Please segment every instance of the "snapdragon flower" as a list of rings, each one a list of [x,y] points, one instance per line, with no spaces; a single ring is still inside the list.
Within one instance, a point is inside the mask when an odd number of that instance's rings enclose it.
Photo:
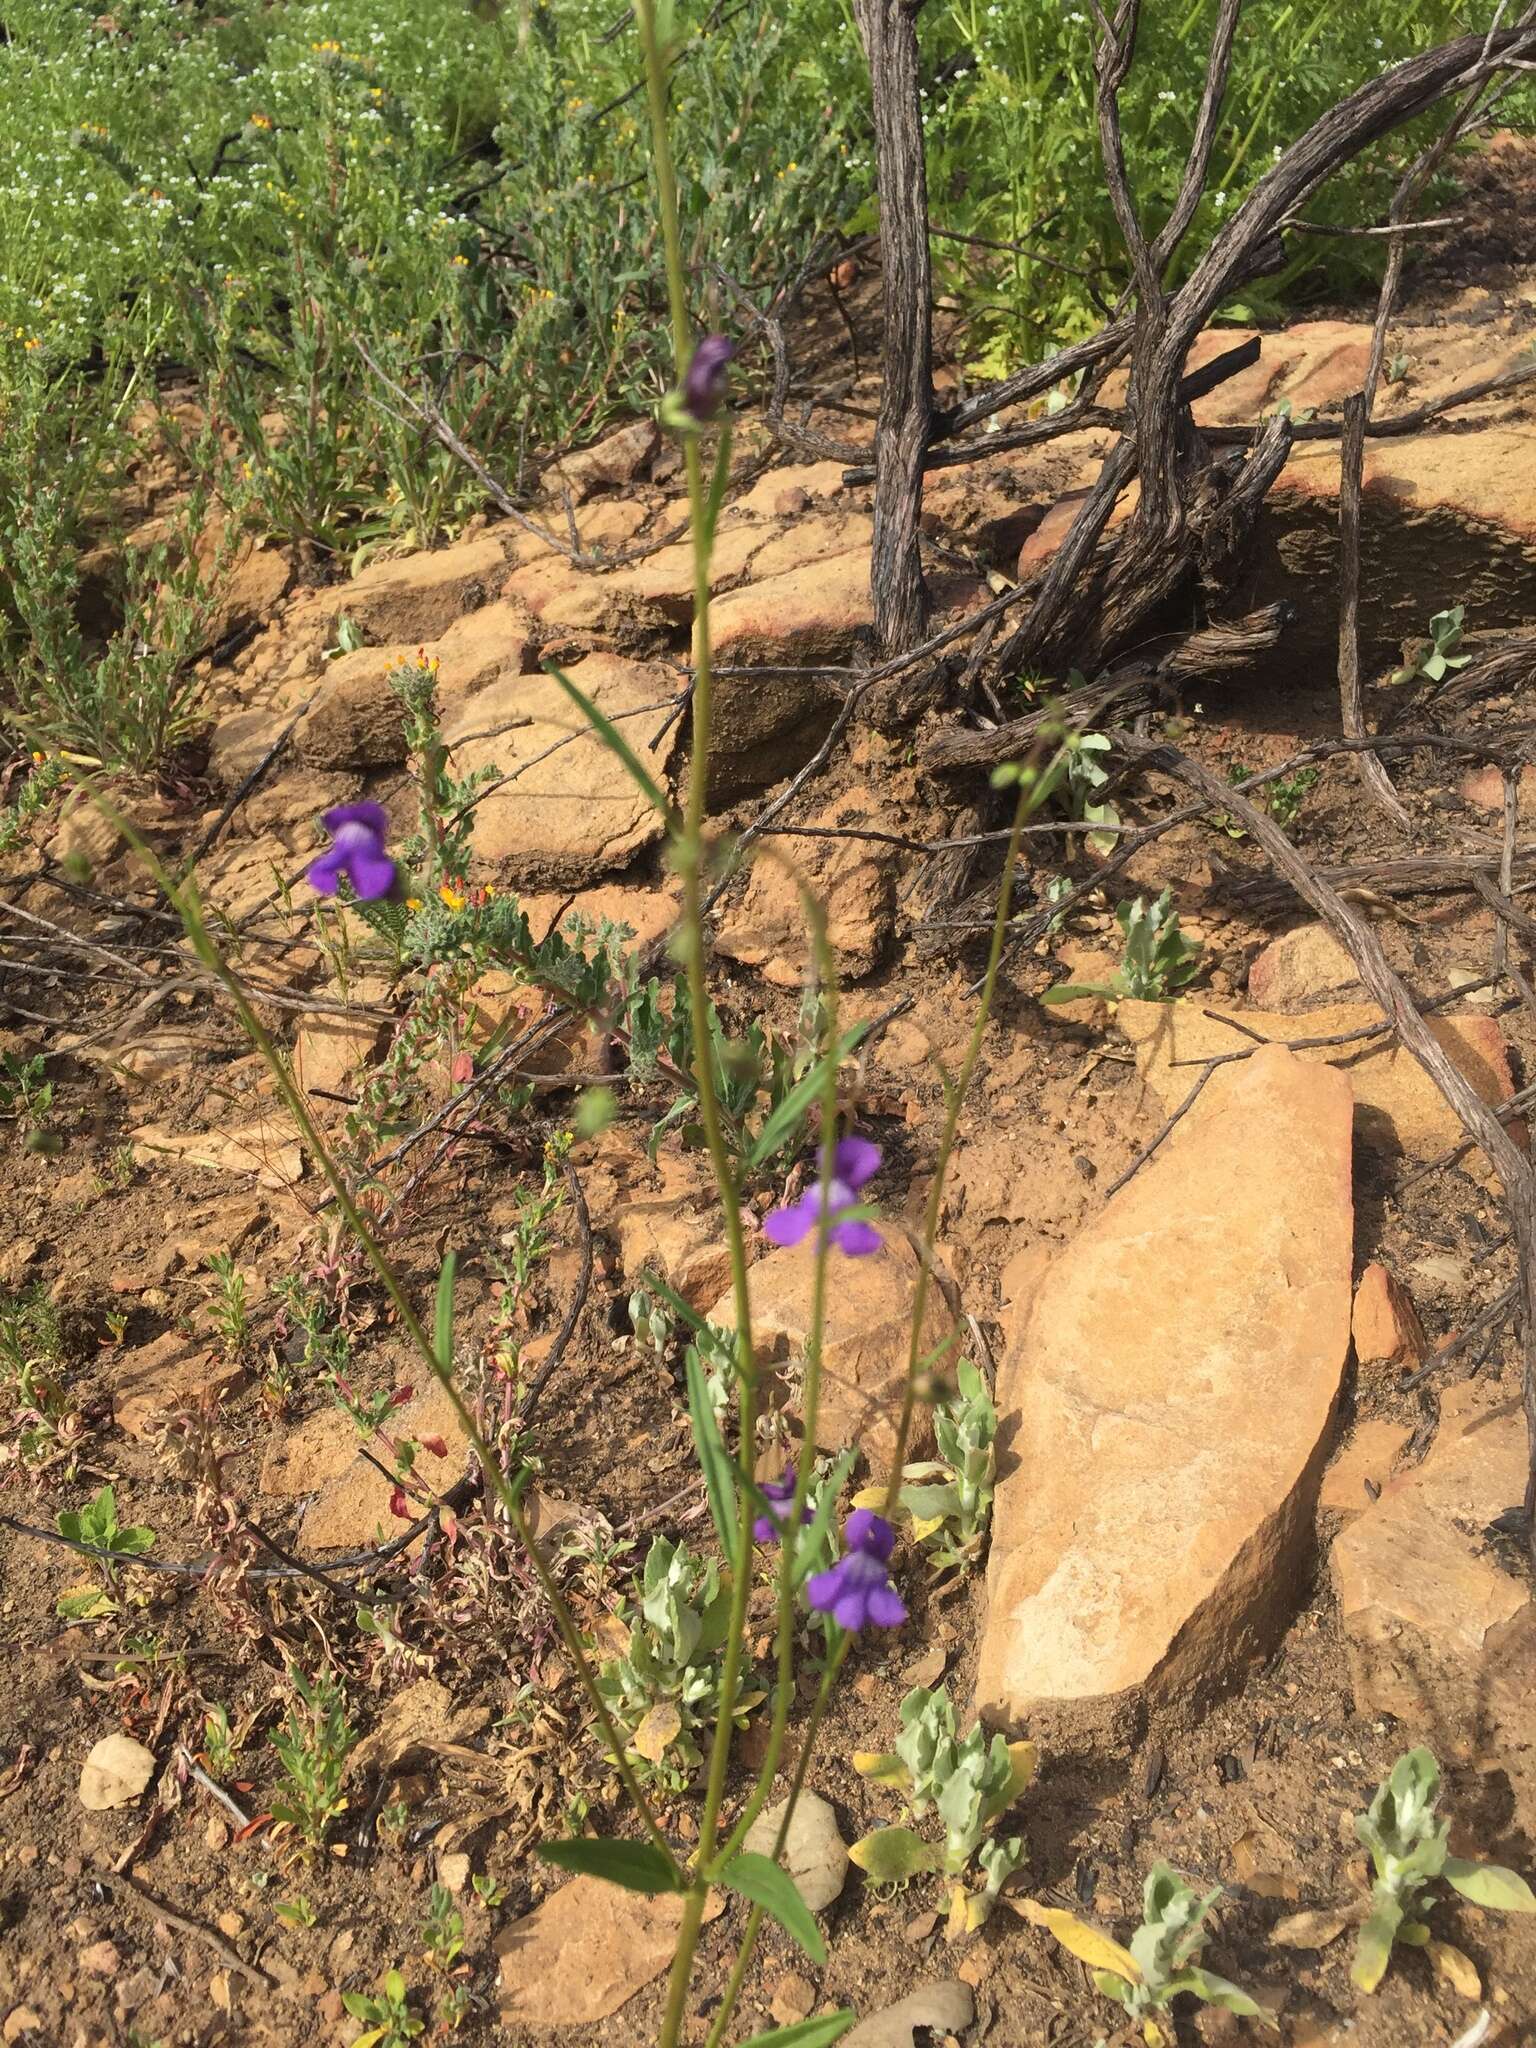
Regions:
[[[881,1147],[867,1139],[849,1135],[833,1147],[830,1182],[826,1190],[826,1214],[829,1220],[828,1239],[848,1256],[863,1256],[881,1249],[883,1239],[870,1221],[845,1213],[858,1206],[858,1192],[881,1166]],[[771,1243],[783,1247],[797,1244],[820,1222],[822,1214],[822,1188],[819,1174],[796,1202],[772,1210],[764,1220],[763,1231]]]
[[[890,1581],[888,1563],[894,1547],[894,1532],[888,1521],[866,1509],[853,1510],[844,1529],[844,1554],[830,1570],[812,1575],[805,1584],[810,1608],[829,1615],[842,1628],[852,1633],[870,1625],[886,1628],[900,1626],[908,1617],[906,1606]]]
[[[310,885],[319,895],[336,896],[341,878],[346,877],[359,901],[387,898],[395,888],[398,867],[386,848],[388,821],[383,807],[376,802],[364,801],[332,808],[322,815],[322,824],[331,836],[332,844],[311,863],[306,873]]]

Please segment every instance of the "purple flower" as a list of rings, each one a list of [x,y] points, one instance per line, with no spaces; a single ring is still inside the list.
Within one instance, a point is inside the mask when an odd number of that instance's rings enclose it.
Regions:
[[[682,385],[682,409],[694,422],[702,424],[713,420],[718,414],[725,399],[727,366],[736,353],[736,344],[729,338],[720,334],[711,334],[700,340],[693,353]]]
[[[385,846],[388,823],[384,808],[376,802],[367,801],[334,807],[323,815],[321,822],[332,838],[332,845],[311,863],[306,874],[311,887],[324,896],[334,896],[344,875],[359,900],[376,900],[389,896],[395,886],[397,869]]]
[[[754,1540],[765,1545],[779,1542],[795,1495],[797,1483],[795,1471],[790,1468],[779,1481],[767,1480],[761,1483],[760,1490],[769,1504],[769,1512],[755,1519],[753,1526]],[[809,1524],[815,1519],[809,1506],[804,1505],[801,1516],[802,1523]]]
[[[881,1249],[881,1234],[866,1219],[846,1217],[846,1212],[857,1205],[857,1193],[879,1168],[882,1158],[880,1147],[868,1139],[850,1136],[839,1141],[833,1149],[830,1184],[827,1191],[827,1215],[830,1220],[829,1237],[845,1254],[859,1257]],[[819,1175],[796,1202],[771,1211],[762,1225],[769,1242],[782,1247],[797,1244],[818,1224],[821,1216],[821,1184]]]
[[[828,1614],[842,1628],[852,1633],[868,1625],[890,1628],[907,1621],[907,1608],[890,1582],[887,1566],[894,1546],[894,1532],[889,1523],[869,1510],[856,1509],[850,1515],[844,1529],[844,1554],[830,1570],[812,1575],[806,1583],[807,1597],[812,1610]]]

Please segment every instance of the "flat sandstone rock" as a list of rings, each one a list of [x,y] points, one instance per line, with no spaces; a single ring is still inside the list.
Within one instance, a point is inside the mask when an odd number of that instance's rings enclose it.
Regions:
[[[1117,1023],[1135,1048],[1138,1070],[1170,1112],[1179,1106],[1198,1077],[1198,1066],[1183,1064],[1242,1049],[1248,1039],[1221,1018],[1229,1013],[1245,1027],[1271,1041],[1332,1037],[1382,1023],[1382,1010],[1372,1002],[1338,1003],[1290,1014],[1241,1008],[1202,996],[1169,1004],[1126,1000],[1118,1006]],[[1298,1058],[1337,1066],[1349,1079],[1356,1107],[1356,1128],[1363,1142],[1391,1155],[1430,1159],[1458,1143],[1464,1134],[1457,1115],[1413,1055],[1390,1039],[1383,1038],[1302,1049]],[[1508,1053],[1496,1021],[1488,1017],[1463,1015],[1427,1018],[1428,1027],[1487,1105],[1498,1106],[1514,1092]]]
[[[463,777],[489,766],[504,781],[476,802],[476,859],[506,870],[519,882],[580,884],[625,864],[643,847],[661,837],[665,822],[553,676],[507,676],[462,703],[447,733],[454,772]],[[649,745],[677,688],[671,669],[595,653],[570,666],[570,680],[617,725],[654,778],[665,775],[665,754]]]
[[[1194,1112],[1045,1274],[1017,1347],[999,1377],[1000,1471],[977,1686],[981,1712],[1003,1723],[1061,1709],[1058,1737],[1124,1727],[1142,1700],[1154,1705],[1211,1692],[1274,1642],[1298,1596],[1329,1423],[1351,1344],[1351,1095],[1345,1076],[1273,1046],[1214,1074]]]
[[[1388,1480],[1380,1498],[1336,1538],[1330,1560],[1357,1707],[1365,1714],[1391,1713],[1413,1727],[1434,1727],[1459,1750],[1473,1740],[1484,1710],[1486,1689],[1497,1667],[1499,1635],[1529,1603],[1514,1555],[1489,1541],[1488,1525],[1522,1501],[1527,1473],[1527,1436],[1518,1400],[1479,1413],[1467,1400],[1447,1403],[1436,1441],[1423,1464]]]

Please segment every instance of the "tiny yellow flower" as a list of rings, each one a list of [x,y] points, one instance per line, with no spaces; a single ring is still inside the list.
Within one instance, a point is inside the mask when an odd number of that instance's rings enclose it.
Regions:
[[[441,899],[451,911],[457,913],[465,907],[467,897],[446,883],[441,885],[438,892]]]
[[[419,911],[422,907],[422,903],[421,899],[414,897],[406,897],[406,907],[408,911],[415,912]]]

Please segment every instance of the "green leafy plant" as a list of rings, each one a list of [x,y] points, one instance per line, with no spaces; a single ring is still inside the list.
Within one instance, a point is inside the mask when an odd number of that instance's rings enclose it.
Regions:
[[[630,1624],[626,1651],[602,1663],[597,1686],[627,1738],[630,1758],[643,1776],[653,1776],[673,1790],[683,1789],[702,1760],[698,1736],[713,1725],[719,1708],[720,1658],[731,1613],[731,1586],[714,1560],[701,1560],[684,1546],[659,1537],[652,1543],[643,1567],[639,1606]],[[742,1694],[735,1709],[741,1721],[763,1695]]]
[[[15,1120],[28,1135],[42,1132],[52,1107],[54,1091],[52,1083],[45,1078],[46,1061],[43,1055],[22,1056],[7,1050],[0,1053],[0,1119]]]
[[[104,1484],[84,1509],[60,1511],[55,1521],[60,1535],[107,1555],[97,1558],[106,1591],[105,1597],[95,1590],[61,1596],[57,1604],[61,1618],[76,1619],[90,1618],[113,1611],[120,1563],[149,1553],[157,1539],[155,1530],[145,1525],[119,1525],[114,1487]]]
[[[1391,674],[1390,681],[1396,685],[1407,684],[1420,678],[1437,684],[1449,674],[1467,666],[1472,656],[1456,652],[1462,643],[1465,606],[1458,605],[1433,614],[1429,621],[1429,639],[1405,644],[1403,664]]]
[[[1144,896],[1119,905],[1115,914],[1125,942],[1122,963],[1110,981],[1102,983],[1064,983],[1047,990],[1040,999],[1043,1004],[1057,1005],[1087,997],[1167,1001],[1196,975],[1202,947],[1184,937],[1169,887],[1149,906]]]
[[[1220,1886],[1201,1896],[1169,1865],[1160,1862],[1152,1867],[1144,1885],[1143,1918],[1126,1949],[1070,1912],[1026,1901],[1025,1916],[1045,1927],[1072,1954],[1088,1964],[1097,1990],[1117,2002],[1140,2027],[1149,2048],[1172,2043],[1173,2033],[1166,2016],[1173,1999],[1182,1994],[1273,2027],[1278,2024],[1273,2015],[1239,1987],[1201,1966],[1198,1957],[1208,1937],[1205,1918],[1222,1894]]]
[[[1100,799],[1098,792],[1107,786],[1110,777],[1098,758],[1113,752],[1113,742],[1103,733],[1064,733],[1054,761],[1042,783],[1043,797],[1057,801],[1071,820],[1105,828],[1086,835],[1088,846],[1100,854],[1113,849],[1120,820],[1116,806]],[[1067,688],[1082,686],[1084,679],[1078,671],[1070,672]]]
[[[203,1764],[213,1778],[222,1783],[234,1777],[245,1731],[233,1728],[228,1710],[221,1702],[207,1709],[204,1716],[201,1755]]]
[[[1316,767],[1302,767],[1289,776],[1278,777],[1250,792],[1251,799],[1268,813],[1282,829],[1288,828],[1298,817],[1308,797],[1320,779],[1321,770]],[[1212,822],[1233,839],[1244,839],[1247,833],[1227,812],[1212,814]],[[1229,780],[1237,786],[1247,781],[1255,771],[1245,765],[1236,765],[1229,773]]]
[[[905,1465],[899,1503],[913,1519],[913,1532],[937,1572],[968,1567],[978,1562],[990,1521],[995,1479],[997,1414],[980,1372],[970,1361],[962,1360],[957,1367],[955,1397],[935,1408],[934,1427],[939,1459]]]
[[[235,1267],[232,1257],[226,1250],[208,1255],[207,1266],[216,1283],[208,1305],[208,1314],[218,1334],[226,1359],[238,1359],[246,1350],[250,1335],[246,1304],[247,1285],[245,1275]]]
[[[47,755],[34,749],[31,768],[13,801],[0,808],[0,855],[9,854],[26,839],[31,826],[47,814],[57,793],[68,784],[68,769],[59,754]]]
[[[287,1676],[297,1698],[286,1710],[282,1727],[267,1737],[282,1766],[282,1782],[270,1808],[275,1820],[298,1836],[307,1851],[319,1848],[332,1821],[345,1811],[347,1803],[342,1788],[346,1759],[357,1738],[357,1731],[347,1719],[345,1691],[335,1671],[323,1666],[310,1682],[297,1667],[290,1667]]]
[[[430,1887],[422,1930],[422,1940],[427,1960],[435,1970],[445,1973],[451,1969],[462,1952],[464,1944],[464,1926],[462,1917],[446,1887],[438,1881]]]
[[[863,1776],[901,1792],[915,1820],[935,1809],[946,1830],[941,1846],[902,1826],[876,1830],[851,1848],[850,1857],[875,1883],[901,1883],[934,1870],[949,1880],[949,1931],[952,1938],[973,1931],[984,1923],[1006,1878],[1025,1861],[1026,1849],[1023,1836],[995,1837],[996,1823],[1032,1783],[1037,1765],[1037,1749],[1031,1742],[1008,1743],[1000,1733],[988,1738],[979,1721],[961,1738],[946,1685],[936,1689],[914,1688],[900,1704],[901,1727],[892,1753],[855,1752],[853,1766]],[[963,1880],[974,1863],[985,1880],[979,1892],[968,1892]]]
[[[1441,1879],[1478,1907],[1495,1911],[1536,1912],[1536,1896],[1523,1878],[1509,1869],[1449,1855],[1449,1823],[1435,1816],[1441,1783],[1438,1761],[1422,1746],[1401,1756],[1375,1794],[1367,1813],[1354,1816],[1355,1833],[1370,1853],[1374,1875],[1369,1914],[1360,1930],[1351,1975],[1360,1990],[1373,1993],[1385,1975],[1394,1945],[1424,1946],[1431,1938],[1423,1916],[1433,1903],[1432,1884]]]
[[[426,2022],[410,2010],[404,1975],[393,1967],[386,1973],[380,1993],[375,1995],[356,1992],[342,1993],[342,2004],[350,2015],[364,2023],[364,2031],[353,2038],[352,2048],[397,2048],[422,2035]]]
[[[299,1892],[290,1900],[274,1902],[273,1912],[284,1924],[301,1931],[311,1929],[317,1924],[318,1916],[314,1907],[308,1896]]]

